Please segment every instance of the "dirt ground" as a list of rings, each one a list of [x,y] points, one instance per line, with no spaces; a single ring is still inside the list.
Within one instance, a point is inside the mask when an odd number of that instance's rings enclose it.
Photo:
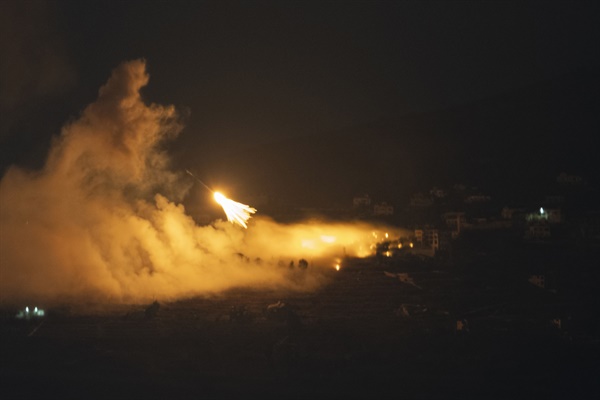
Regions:
[[[230,399],[234,398],[323,399],[381,398],[440,399],[590,398],[600,394],[600,355],[595,314],[588,315],[582,301],[495,274],[424,260],[347,260],[340,272],[331,270],[329,283],[316,292],[300,293],[238,289],[216,296],[194,298],[160,305],[146,312],[147,305],[122,306],[102,313],[84,314],[52,309],[42,320],[16,321],[11,310],[4,310],[0,327],[0,396],[5,399],[24,398],[117,398]]]

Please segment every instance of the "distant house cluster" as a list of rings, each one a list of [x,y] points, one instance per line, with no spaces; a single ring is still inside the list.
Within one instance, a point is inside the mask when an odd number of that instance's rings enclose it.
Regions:
[[[368,194],[364,194],[353,198],[353,206],[355,210],[359,212],[367,215],[380,216],[390,216],[394,215],[394,206],[384,201],[376,203],[372,203],[370,196]]]
[[[385,201],[373,202],[368,194],[353,197],[353,205],[356,215],[386,219],[401,226],[412,228],[413,235],[389,246],[391,250],[386,252],[392,255],[401,250],[406,251],[408,243],[412,252],[426,251],[434,253],[449,248],[449,242],[457,239],[466,231],[490,231],[505,230],[526,241],[555,242],[565,240],[578,240],[595,245],[600,245],[600,203],[593,200],[595,192],[581,176],[563,173],[556,176],[555,184],[547,187],[547,193],[530,193],[531,200],[524,200],[517,204],[504,204],[485,191],[459,183],[448,188],[436,187],[411,194],[406,204],[400,205]]]

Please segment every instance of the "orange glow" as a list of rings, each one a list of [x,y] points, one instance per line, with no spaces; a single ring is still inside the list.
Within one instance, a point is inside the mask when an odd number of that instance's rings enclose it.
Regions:
[[[326,284],[333,269],[340,271],[346,258],[372,256],[386,231],[390,237],[406,237],[411,232],[365,222],[326,222],[315,220],[286,224],[277,222],[265,216],[254,216],[255,209],[228,199],[223,193],[214,193],[215,202],[222,206],[230,222],[223,220],[200,226],[186,211],[185,207],[155,190],[160,187],[170,193],[179,193],[182,185],[176,178],[178,174],[168,170],[168,155],[163,152],[163,141],[177,134],[181,127],[174,106],[146,105],[139,91],[149,80],[143,60],[121,64],[100,91],[98,100],[85,108],[80,119],[70,121],[53,141],[44,168],[35,172],[12,165],[0,178],[0,303],[31,305],[29,312],[35,312],[35,305],[47,307],[68,302],[73,308],[83,308],[90,304],[140,304],[158,299],[167,302],[196,295],[215,294],[233,288],[270,288],[309,291]],[[280,268],[305,263],[309,268]],[[240,230],[237,224],[245,228],[252,215],[252,227]]]
[[[321,239],[322,241],[326,243],[334,243],[336,240],[335,236],[323,235],[322,234]]]
[[[280,242],[276,246],[290,254],[300,252],[299,256],[314,257],[323,257],[344,255],[362,258],[375,254],[377,245],[385,236],[385,231],[372,231],[372,225],[364,224],[332,224],[313,221],[309,223],[302,223],[295,225],[288,225],[285,234],[289,236],[289,240],[284,243]],[[257,218],[252,229],[257,229],[262,225]],[[388,236],[397,235],[397,231],[388,233]],[[271,242],[270,238],[266,236],[265,240]]]
[[[304,248],[311,249],[315,249],[316,247],[315,242],[312,240],[305,239],[301,241],[301,246]]]

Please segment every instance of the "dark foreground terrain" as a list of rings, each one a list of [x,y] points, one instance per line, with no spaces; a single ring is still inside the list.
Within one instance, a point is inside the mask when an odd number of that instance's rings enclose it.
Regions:
[[[129,306],[91,315],[51,309],[43,319],[15,320],[13,311],[5,309],[0,326],[0,397],[5,399],[22,398],[147,398],[261,398],[315,398],[498,399],[563,398],[588,399],[600,394],[600,354],[597,304],[586,291],[542,289],[529,283],[526,275],[504,274],[494,267],[494,259],[484,258],[459,265],[415,258],[347,260],[341,272],[330,271],[331,282],[314,293],[286,293],[274,291],[235,290],[218,297],[188,299],[147,309],[147,305]],[[397,273],[408,272],[412,282]]]

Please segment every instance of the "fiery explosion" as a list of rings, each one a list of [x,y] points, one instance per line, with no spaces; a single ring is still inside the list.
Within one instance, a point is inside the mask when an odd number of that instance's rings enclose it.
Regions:
[[[228,221],[232,223],[236,223],[245,228],[247,228],[247,222],[250,218],[257,210],[247,205],[229,199],[223,195],[219,192],[214,192],[214,198],[217,203],[221,205],[227,217]]]
[[[144,103],[139,90],[149,82],[144,61],[138,60],[121,64],[100,91],[97,100],[85,108],[80,117],[64,126],[60,135],[54,140],[44,167],[38,171],[30,171],[14,166],[8,169],[0,183],[0,303],[23,304],[43,304],[73,302],[138,302],[156,299],[167,300],[200,294],[215,293],[238,286],[275,287],[309,291],[323,282],[318,265],[332,268],[334,258],[342,256],[363,256],[369,254],[375,240],[371,233],[378,228],[365,224],[326,224],[315,221],[289,225],[279,224],[265,217],[253,219],[252,229],[242,230],[224,221],[216,221],[208,226],[198,226],[177,201],[184,197],[189,187],[181,174],[169,171],[169,158],[160,148],[164,141],[175,138],[181,128],[174,107]],[[223,197],[217,196],[229,220],[245,227],[254,209]],[[290,261],[308,259],[312,267],[290,280]]]

